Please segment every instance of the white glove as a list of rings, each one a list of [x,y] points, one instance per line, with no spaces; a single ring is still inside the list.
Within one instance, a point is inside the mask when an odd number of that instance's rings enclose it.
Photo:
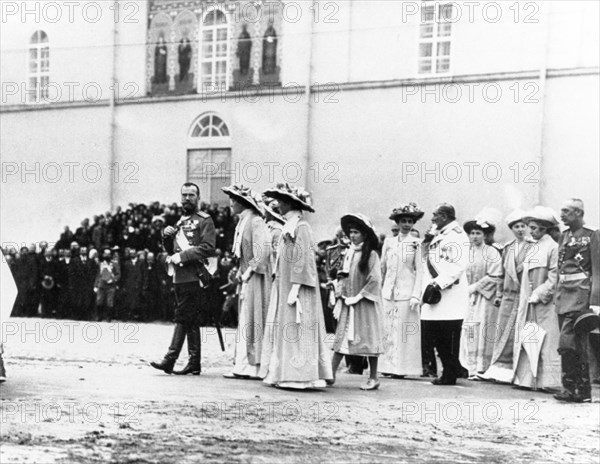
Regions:
[[[415,297],[411,297],[409,305],[411,311],[419,311],[421,303],[419,299]]]
[[[340,300],[338,300],[335,305],[333,311],[333,316],[335,320],[339,320],[340,314],[341,316],[342,305],[342,301]]]
[[[600,306],[591,305],[590,308],[591,311],[595,314],[599,316],[600,316]]]
[[[178,253],[176,253],[171,256],[167,258],[167,263],[170,263],[174,265],[179,265],[181,262],[181,255]]]
[[[296,302],[298,298],[299,290],[300,287],[299,284],[294,284],[292,287],[288,296],[287,303],[288,305],[292,306],[297,303]]]
[[[248,282],[251,277],[253,273],[253,269],[249,268],[242,274],[241,278],[243,282]]]
[[[472,284],[468,286],[468,291],[469,295],[475,294],[477,291],[476,284]]]
[[[359,294],[353,297],[344,297],[344,299],[345,303],[349,306],[352,306],[356,304],[361,300],[363,299],[363,296]]]
[[[535,304],[539,303],[540,302],[540,298],[537,294],[533,293],[528,299],[528,303]]]

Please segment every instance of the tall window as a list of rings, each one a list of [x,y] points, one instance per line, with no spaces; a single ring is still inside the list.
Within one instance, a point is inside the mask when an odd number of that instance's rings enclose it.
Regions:
[[[228,26],[226,16],[222,11],[216,9],[209,12],[204,19],[202,27],[201,68],[201,82],[202,86],[201,91],[205,89],[208,85],[214,85],[220,88],[223,86],[228,88],[228,74],[227,70],[228,56]]]
[[[189,182],[194,182],[200,187],[201,201],[207,203],[218,203],[221,207],[229,204],[228,198],[220,189],[231,184],[232,171],[231,166],[231,141],[228,127],[220,117],[213,113],[208,113],[200,116],[193,124],[189,133],[187,159],[187,178]]]
[[[29,102],[40,102],[48,98],[49,71],[49,43],[47,34],[44,31],[38,30],[31,37],[29,49],[29,91],[28,96]]]
[[[452,27],[453,9],[452,4],[441,4],[437,2],[422,3],[421,14],[421,22],[419,32],[419,57],[418,70],[419,74],[427,74],[446,73],[450,71],[451,36]]]

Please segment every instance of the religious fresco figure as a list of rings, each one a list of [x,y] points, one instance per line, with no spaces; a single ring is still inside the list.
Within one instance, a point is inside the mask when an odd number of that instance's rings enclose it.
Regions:
[[[269,19],[268,27],[265,32],[263,40],[262,69],[263,74],[274,74],[277,70],[277,43],[278,41],[276,32],[273,26],[273,19]]]
[[[154,82],[157,84],[164,84],[168,82],[167,73],[167,45],[164,37],[164,33],[161,32],[158,39],[155,50],[154,67]]]
[[[240,74],[245,75],[248,73],[249,69],[251,53],[252,43],[251,37],[247,30],[247,26],[244,24],[242,27],[242,31],[239,36],[236,55],[239,59],[239,66]]]
[[[192,56],[192,48],[191,43],[189,39],[186,34],[181,40],[179,44],[178,49],[179,75],[179,81],[181,82],[187,79],[190,68]]]

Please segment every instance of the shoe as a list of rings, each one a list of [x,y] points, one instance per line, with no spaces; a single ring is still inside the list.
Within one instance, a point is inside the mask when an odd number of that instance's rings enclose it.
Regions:
[[[0,357],[0,383],[4,383],[7,379],[6,378],[6,373],[3,360],[1,356]]]
[[[380,384],[379,380],[377,380],[369,378],[365,385],[363,385],[359,388],[362,390],[375,390],[379,388]]]
[[[167,374],[172,374],[173,372],[174,363],[167,361],[164,360],[159,363],[154,362],[150,362],[149,365],[154,368],[158,370],[160,370],[166,373]]]
[[[437,378],[435,379],[434,379],[430,382],[434,385],[443,386],[449,386],[456,385],[456,381],[452,381],[441,378]]]
[[[326,386],[329,387],[333,387],[335,384],[335,379],[326,379],[325,382],[326,382]]]
[[[591,403],[591,397],[584,397],[580,395],[574,394],[568,391],[563,391],[552,396],[557,400],[565,402],[578,403]]]
[[[200,368],[198,367],[193,367],[188,364],[181,370],[177,371],[173,371],[173,374],[178,375],[186,375],[190,374],[195,375],[200,375]]]
[[[246,375],[240,375],[232,373],[227,373],[222,375],[224,376],[222,377],[229,379],[251,379],[251,377]]]

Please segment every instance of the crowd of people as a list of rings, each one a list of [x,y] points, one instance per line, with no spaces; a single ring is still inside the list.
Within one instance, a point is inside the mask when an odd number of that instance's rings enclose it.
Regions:
[[[155,202],[148,205],[140,204],[95,216],[91,222],[87,217],[74,232],[67,225],[56,242],[42,242],[17,249],[10,247],[2,250],[16,282],[18,294],[12,313],[13,317],[36,317],[98,321],[170,321],[173,316],[173,285],[165,264],[167,255],[162,243],[162,230],[167,226],[176,224],[183,212],[178,204],[166,205]],[[222,318],[224,325],[235,326],[237,315],[231,302],[231,292],[227,289],[229,273],[234,266],[230,251],[237,219],[231,213],[229,208],[203,204],[201,209],[210,215],[216,226],[218,270],[214,278],[211,307],[207,313],[209,318],[219,314],[219,309],[226,308]]]
[[[182,206],[138,205],[83,221],[74,234],[67,227],[55,245],[4,250],[20,291],[13,315],[103,320],[173,320],[176,324],[172,342],[163,360],[151,366],[171,374],[186,337],[191,361],[179,374],[200,374],[199,325],[227,322],[238,327],[233,368],[226,378],[258,378],[282,388],[317,388],[336,384],[336,372],[345,356],[352,374],[369,367],[369,377],[362,390],[379,389],[381,376],[398,379],[408,376],[432,376],[434,385],[455,385],[459,377],[475,381],[492,380],[530,389],[557,392],[555,399],[572,402],[591,401],[590,367],[598,378],[599,277],[600,233],[584,227],[584,202],[572,198],[563,205],[559,216],[549,207],[538,206],[529,211],[513,211],[505,220],[515,238],[502,246],[493,239],[498,220],[482,213],[460,225],[454,207],[442,202],[432,213],[431,225],[422,240],[413,226],[426,215],[416,203],[405,203],[391,212],[392,236],[378,236],[369,218],[361,214],[343,215],[334,238],[315,245],[305,212],[314,212],[309,193],[287,184],[279,184],[261,196],[245,186],[224,187],[232,208],[200,205],[198,186],[188,183],[182,187]],[[325,354],[325,332],[335,333],[332,358]],[[290,338],[289,327],[296,329],[298,336]],[[561,234],[560,221],[567,227]]]

